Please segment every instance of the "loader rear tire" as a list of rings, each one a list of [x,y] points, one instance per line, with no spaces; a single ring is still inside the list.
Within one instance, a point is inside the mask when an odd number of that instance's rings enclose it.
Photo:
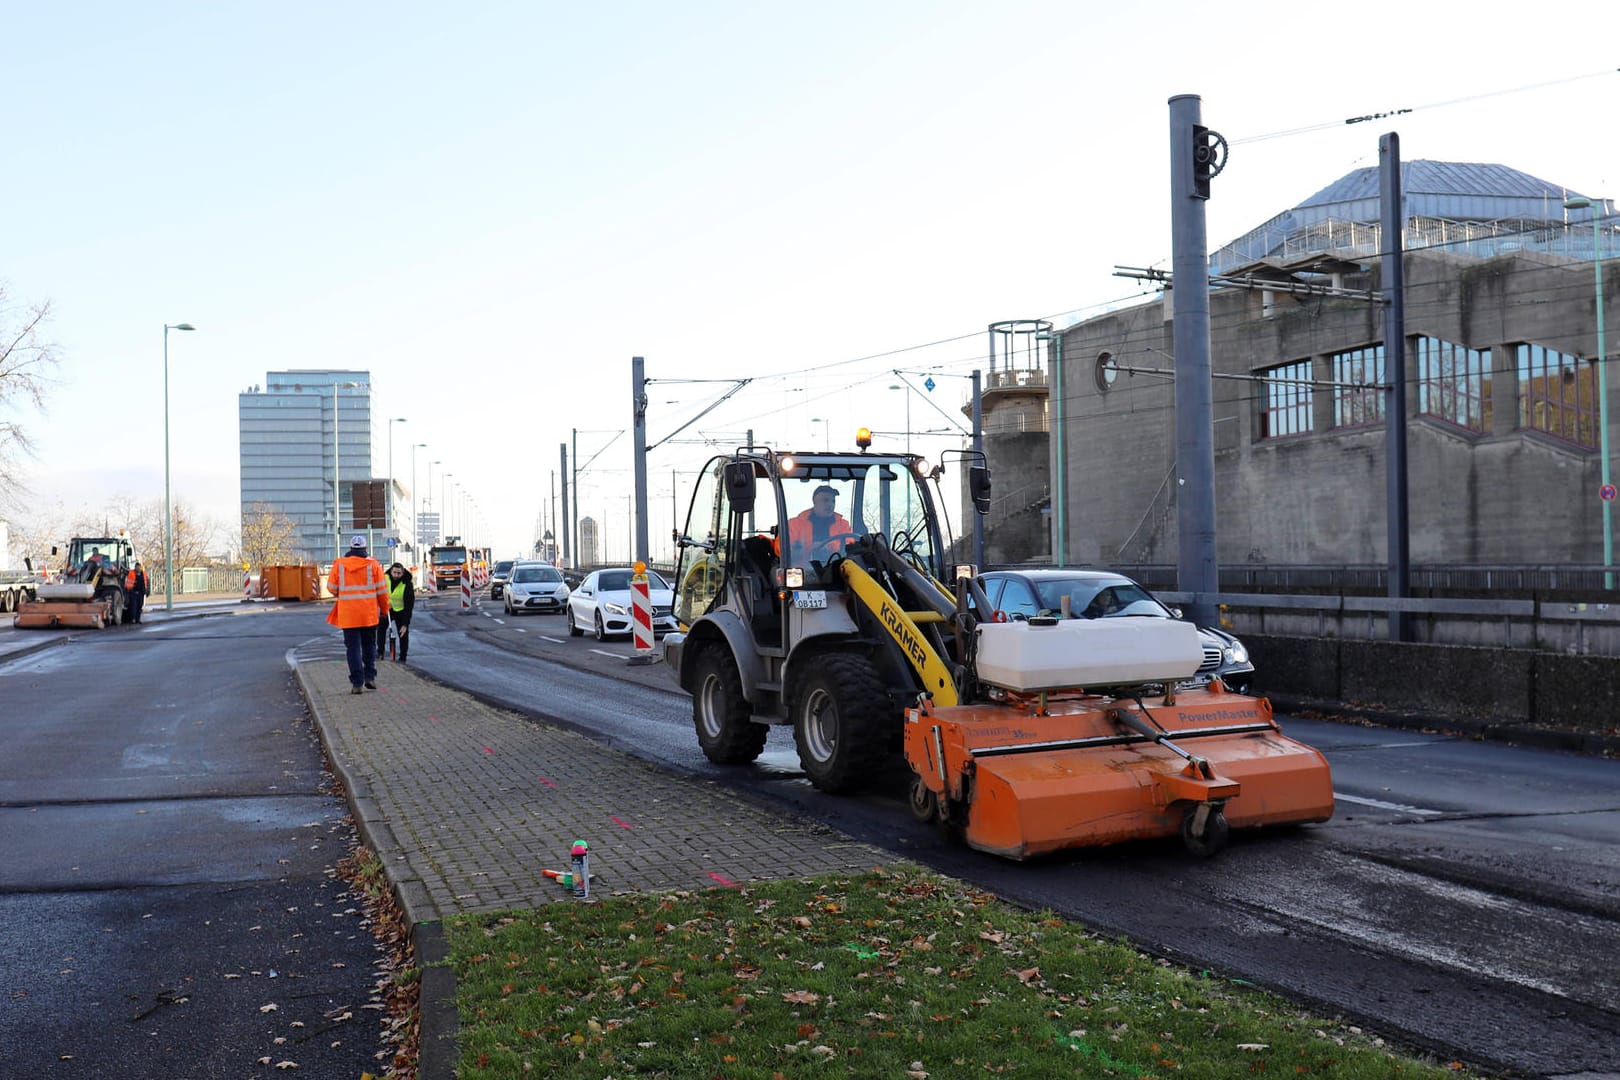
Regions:
[[[878,773],[891,755],[888,750],[900,718],[896,711],[893,715],[883,682],[869,659],[856,654],[832,653],[814,661],[812,669],[799,682],[790,708],[801,767],[815,788],[830,793],[850,792]]]
[[[742,765],[754,761],[764,749],[769,734],[766,726],[751,721],[752,709],[745,696],[736,665],[728,649],[718,642],[704,646],[694,659],[693,690],[693,719],[700,747],[711,762],[723,765]]]

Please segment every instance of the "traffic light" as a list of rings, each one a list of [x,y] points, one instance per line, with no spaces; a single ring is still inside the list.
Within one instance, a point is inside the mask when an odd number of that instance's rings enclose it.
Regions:
[[[1207,200],[1210,196],[1210,181],[1213,174],[1212,165],[1216,153],[1209,137],[1209,129],[1202,125],[1192,125],[1192,145],[1193,197]]]

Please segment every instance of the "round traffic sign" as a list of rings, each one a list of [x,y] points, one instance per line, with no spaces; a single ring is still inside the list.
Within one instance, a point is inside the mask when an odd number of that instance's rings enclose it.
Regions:
[[[1620,493],[1615,484],[1605,484],[1600,487],[1599,495],[1601,500],[1607,502],[1613,502]]]

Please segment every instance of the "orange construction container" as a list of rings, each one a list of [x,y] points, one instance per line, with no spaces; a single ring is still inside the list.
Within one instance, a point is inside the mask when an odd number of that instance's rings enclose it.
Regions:
[[[314,565],[281,565],[264,567],[261,572],[261,595],[273,599],[312,602],[320,597],[319,568]]]

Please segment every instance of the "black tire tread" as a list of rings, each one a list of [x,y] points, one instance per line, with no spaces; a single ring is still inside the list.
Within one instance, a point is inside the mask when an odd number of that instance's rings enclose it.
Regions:
[[[890,709],[886,687],[869,657],[854,653],[831,653],[816,660],[813,671],[798,681],[793,704],[794,732],[801,766],[816,789],[835,794],[859,790],[892,756],[889,749],[900,715]],[[830,692],[838,706],[840,726],[833,758],[824,763],[811,761],[806,751],[800,710],[810,688],[818,684]]]
[[[694,659],[693,694],[693,722],[700,746],[710,761],[722,765],[738,765],[752,763],[766,747],[768,728],[751,720],[752,709],[744,696],[741,680],[730,652],[723,644],[712,642],[705,645]],[[725,708],[719,738],[711,739],[705,734],[702,718],[701,690],[706,677],[712,672],[718,674],[724,685]]]

